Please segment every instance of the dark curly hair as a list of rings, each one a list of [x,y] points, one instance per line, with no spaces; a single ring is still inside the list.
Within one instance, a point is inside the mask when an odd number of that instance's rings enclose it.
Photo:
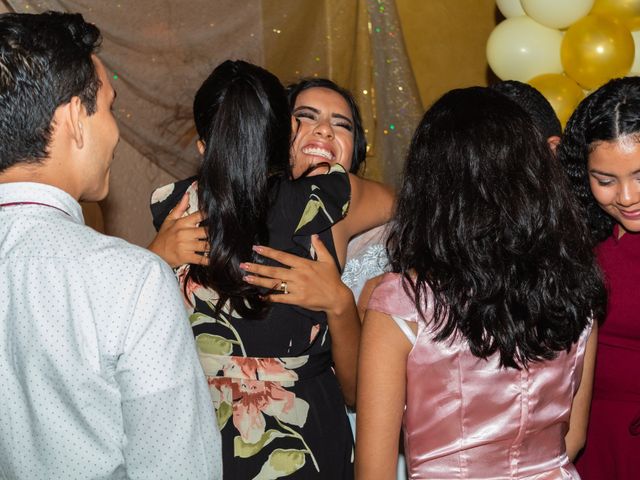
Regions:
[[[611,80],[591,94],[581,102],[568,121],[565,132],[558,149],[558,156],[569,177],[571,189],[584,210],[593,246],[611,235],[615,221],[599,207],[591,192],[588,173],[588,156],[600,142],[611,142],[625,136],[637,136],[640,142],[640,77],[628,77]]]
[[[229,299],[232,309],[243,317],[261,318],[269,309],[259,289],[241,280],[244,274],[239,265],[243,261],[262,262],[252,249],[253,244],[268,244],[267,214],[275,191],[272,187],[278,178],[288,175],[291,119],[284,87],[273,74],[255,65],[242,61],[227,60],[215,68],[196,93],[194,104],[194,118],[199,138],[206,144],[198,179],[199,204],[207,219],[206,227],[210,251],[210,262],[208,266],[191,265],[187,275],[197,283],[215,290],[220,297],[214,308],[217,314]]]
[[[324,88],[332,90],[336,92],[344,98],[348,105],[352,116],[354,129],[353,132],[354,145],[350,172],[356,174],[365,161],[367,148],[367,143],[360,112],[356,101],[352,94],[347,90],[341,87],[331,80],[324,78],[310,78],[303,79],[296,83],[292,84],[287,87],[287,93],[290,109],[293,110],[297,98],[300,93],[311,88]]]
[[[40,14],[0,14],[0,172],[17,163],[38,163],[47,157],[52,130],[51,122],[56,109],[69,101],[75,96],[79,97],[90,115],[95,113],[97,93],[101,85],[91,57],[101,43],[100,31],[92,24],[85,22],[81,15],[55,12]]]
[[[486,358],[498,351],[503,367],[526,368],[530,363],[554,358],[558,352],[570,349],[593,317],[599,318],[603,313],[606,301],[605,289],[574,200],[568,190],[565,177],[544,138],[523,109],[503,95],[488,88],[474,87],[448,92],[426,112],[412,139],[388,243],[392,269],[404,275],[406,292],[411,295],[422,318],[432,326],[436,341],[446,341],[460,336],[466,339],[474,356]],[[434,306],[433,317],[425,318],[429,306]]]

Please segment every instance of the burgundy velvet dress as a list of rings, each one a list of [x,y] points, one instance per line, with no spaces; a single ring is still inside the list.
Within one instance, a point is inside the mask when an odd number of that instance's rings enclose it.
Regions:
[[[597,247],[598,260],[605,274],[609,295],[607,316],[599,332],[593,396],[586,448],[576,465],[583,480],[628,480],[640,478],[640,234],[625,233],[619,240],[617,225],[614,234]]]

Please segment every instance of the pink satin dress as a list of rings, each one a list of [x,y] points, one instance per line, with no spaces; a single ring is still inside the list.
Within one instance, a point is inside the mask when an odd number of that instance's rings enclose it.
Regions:
[[[403,420],[405,452],[410,479],[576,479],[580,478],[566,454],[564,440],[567,431],[572,401],[580,381],[586,342],[591,329],[587,327],[569,353],[561,352],[556,359],[532,364],[528,370],[520,370],[500,368],[497,354],[485,360],[474,357],[465,341],[435,342],[427,325],[419,317],[413,302],[403,290],[401,276],[387,273],[372,295],[368,309],[390,314],[401,327],[403,322],[417,322],[417,336],[407,361],[407,377],[406,406]]]

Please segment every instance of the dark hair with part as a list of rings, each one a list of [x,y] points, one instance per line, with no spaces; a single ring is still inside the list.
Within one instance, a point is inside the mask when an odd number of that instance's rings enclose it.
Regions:
[[[324,78],[310,78],[303,79],[296,83],[292,84],[287,87],[287,93],[290,109],[293,110],[297,98],[300,93],[311,88],[323,88],[335,91],[344,98],[349,107],[353,121],[353,134],[354,146],[350,171],[352,173],[357,173],[362,165],[365,161],[367,149],[367,143],[365,134],[359,109],[355,99],[349,91],[341,87],[331,80]]]
[[[67,103],[75,96],[79,97],[89,114],[94,114],[96,107],[96,99],[100,84],[94,63],[91,57],[101,42],[100,30],[92,24],[85,22],[81,15],[54,12],[40,14],[0,14],[0,172],[18,163],[38,163],[47,157],[52,131],[52,119],[57,108]]]
[[[530,115],[535,125],[545,138],[562,135],[562,128],[559,120],[549,101],[536,89],[528,84],[514,80],[508,80],[499,82],[490,86],[490,88],[501,93],[519,105],[526,112]]]
[[[196,93],[194,104],[194,116],[197,132],[205,147],[198,183],[199,204],[207,219],[210,264],[206,266],[191,265],[187,275],[197,283],[215,290],[220,297],[213,309],[218,313],[229,299],[233,310],[243,317],[260,318],[268,309],[259,289],[242,281],[244,274],[239,265],[242,261],[263,262],[251,249],[254,244],[268,244],[267,215],[273,194],[271,186],[274,180],[288,174],[291,123],[287,100],[284,88],[276,77],[262,68],[243,61],[226,61],[215,68]]]
[[[640,142],[640,77],[627,77],[612,80],[585,98],[578,106],[568,121],[565,132],[558,149],[558,156],[569,177],[571,189],[583,208],[594,245],[604,240],[611,234],[615,221],[599,207],[591,191],[589,183],[588,164],[589,154],[602,142],[613,142],[626,136],[637,137],[636,141]]]
[[[465,338],[475,356],[485,359],[498,351],[503,367],[526,368],[532,362],[554,358],[558,352],[570,349],[593,317],[599,318],[604,311],[606,299],[603,283],[574,200],[568,190],[565,177],[542,136],[523,109],[501,94],[487,88],[475,87],[448,92],[426,112],[412,139],[388,243],[392,269],[403,274],[405,285],[423,319],[432,327],[437,342]],[[431,304],[434,316],[427,318],[425,313]]]

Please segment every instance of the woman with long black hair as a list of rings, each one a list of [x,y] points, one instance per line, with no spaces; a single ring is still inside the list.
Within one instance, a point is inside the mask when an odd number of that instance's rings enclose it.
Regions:
[[[314,311],[282,303],[269,302],[267,297],[296,298],[299,282],[284,276],[260,286],[263,278],[247,284],[246,277],[255,275],[257,265],[266,268],[275,262],[261,260],[259,253],[270,246],[293,255],[301,260],[316,258],[319,266],[330,265],[337,273],[338,249],[346,250],[346,238],[376,224],[376,216],[343,219],[352,202],[364,202],[376,188],[372,183],[348,175],[341,166],[318,161],[315,167],[324,173],[292,180],[289,166],[291,118],[285,92],[277,78],[261,68],[241,61],[228,61],[218,66],[195,94],[194,115],[203,160],[196,182],[182,181],[154,192],[155,224],[160,225],[170,208],[187,192],[191,211],[201,211],[205,224],[208,265],[188,264],[177,269],[181,287],[191,312],[191,322],[203,367],[207,375],[223,441],[223,465],[225,478],[353,478],[353,442],[344,407],[345,400],[352,401],[355,388],[355,368],[360,325],[351,294],[325,311]],[[338,125],[323,120],[313,127],[314,143],[301,146],[310,155],[340,154],[335,128],[351,133],[353,119],[343,117]],[[301,134],[305,120],[294,121],[297,139]]]
[[[491,89],[477,87],[448,92],[427,111],[416,131],[410,147],[388,246],[393,272],[384,275],[373,292],[364,321],[358,371],[356,477],[369,480],[394,478],[400,429],[402,423],[409,478],[538,479],[579,479],[571,461],[583,443],[595,349],[595,321],[605,310],[605,291],[582,221],[563,174],[546,141],[520,106]]]

